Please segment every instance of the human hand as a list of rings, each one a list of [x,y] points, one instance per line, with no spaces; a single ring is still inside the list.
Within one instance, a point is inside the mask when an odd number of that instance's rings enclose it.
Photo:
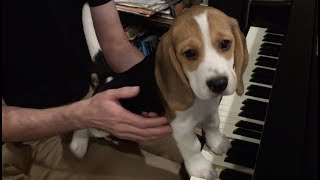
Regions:
[[[147,113],[142,116],[137,115],[123,108],[120,103],[118,99],[130,98],[136,96],[139,92],[139,87],[125,87],[117,89],[111,89],[100,93],[82,102],[83,111],[80,113],[80,117],[84,123],[86,127],[96,128],[107,132],[119,138],[124,139],[140,142],[142,142],[158,138],[169,135],[172,131],[172,130],[165,117],[159,117],[154,113]]]

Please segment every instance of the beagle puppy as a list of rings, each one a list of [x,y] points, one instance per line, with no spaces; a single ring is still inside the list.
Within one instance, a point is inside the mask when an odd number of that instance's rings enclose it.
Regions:
[[[156,80],[165,104],[166,110],[173,129],[173,136],[184,160],[185,165],[189,175],[207,179],[213,179],[217,178],[217,174],[211,163],[203,157],[200,151],[200,143],[194,131],[195,127],[199,126],[204,129],[207,141],[207,145],[216,155],[223,155],[231,146],[227,137],[220,132],[219,127],[220,122],[218,111],[219,102],[223,96],[232,94],[236,91],[238,95],[242,95],[244,91],[244,87],[242,76],[246,68],[248,61],[248,53],[244,36],[241,32],[237,21],[214,8],[201,6],[194,6],[185,11],[176,18],[169,31],[164,34],[157,49],[156,56]]]
[[[201,153],[201,145],[195,133],[195,127],[201,127],[205,132],[208,147],[217,155],[222,155],[227,152],[231,145],[227,137],[220,132],[219,125],[220,123],[218,111],[219,103],[222,97],[226,95],[230,95],[235,92],[239,95],[243,95],[244,87],[242,77],[248,62],[248,53],[244,36],[241,32],[237,21],[218,10],[212,7],[198,6],[192,6],[177,17],[171,27],[161,38],[156,52],[155,63],[155,80],[158,87],[160,96],[167,116],[173,129],[173,138],[182,157],[189,175],[206,179],[218,179],[216,171],[213,166]],[[89,135],[101,137],[107,136],[105,133],[92,129],[90,130],[81,130],[74,133],[73,139],[70,145],[71,151],[79,158],[83,157],[87,148]],[[89,7],[84,7],[85,19],[91,18]],[[94,33],[93,25],[91,23],[92,28],[84,27],[85,33],[89,30]],[[87,39],[88,47],[92,47],[89,40]],[[89,35],[85,35],[88,39]]]

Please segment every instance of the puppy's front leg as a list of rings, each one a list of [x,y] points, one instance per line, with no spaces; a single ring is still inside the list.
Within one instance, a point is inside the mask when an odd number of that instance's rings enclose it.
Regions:
[[[211,180],[217,179],[217,173],[214,168],[212,164],[207,160],[205,158],[201,153],[201,146],[199,141],[194,131],[194,129],[197,124],[197,122],[193,120],[192,116],[185,113],[177,113],[177,117],[170,123],[173,129],[173,136],[181,153],[183,157],[186,168],[190,176],[193,176],[206,179]]]
[[[215,108],[212,112],[211,116],[203,122],[203,128],[205,132],[207,141],[207,144],[212,151],[216,154],[221,156],[222,155],[228,151],[228,150],[231,146],[229,139],[223,134],[221,133],[219,128],[220,122],[218,111],[218,108]]]
[[[72,140],[69,146],[69,147],[71,151],[76,157],[80,159],[83,158],[87,151],[89,138],[89,133],[88,129],[82,129],[74,132],[73,135]]]

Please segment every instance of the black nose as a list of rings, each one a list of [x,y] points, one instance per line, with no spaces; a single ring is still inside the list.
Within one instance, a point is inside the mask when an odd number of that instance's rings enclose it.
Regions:
[[[216,92],[214,93],[219,93],[225,90],[228,84],[228,78],[224,76],[220,77],[219,77],[211,79],[207,81],[207,85],[211,91]]]

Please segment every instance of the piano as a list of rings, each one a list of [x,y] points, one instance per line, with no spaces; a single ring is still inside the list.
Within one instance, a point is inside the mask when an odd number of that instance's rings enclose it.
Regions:
[[[318,7],[317,0],[293,0],[290,4],[290,15],[287,23],[279,27],[271,25],[267,27],[249,26],[246,37],[250,60],[243,78],[246,88],[245,95],[241,96],[234,95],[223,97],[220,103],[219,114],[221,123],[220,130],[230,139],[232,147],[224,156],[216,156],[204,145],[202,153],[217,169],[220,180],[318,180],[318,136],[318,58],[316,54],[317,34],[317,17]],[[198,177],[190,177],[191,180],[198,180]]]

